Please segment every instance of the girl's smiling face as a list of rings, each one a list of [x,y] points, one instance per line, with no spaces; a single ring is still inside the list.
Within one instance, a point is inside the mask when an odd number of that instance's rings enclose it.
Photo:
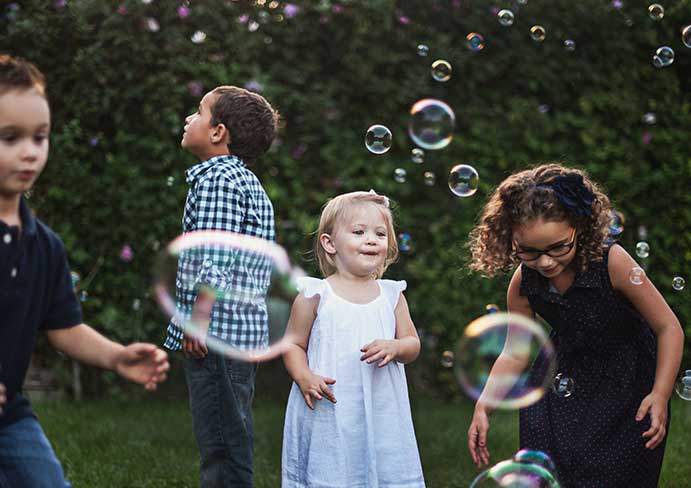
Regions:
[[[537,271],[547,278],[554,278],[567,269],[576,255],[577,249],[577,231],[567,220],[555,221],[547,221],[538,219],[524,224],[513,226],[513,243],[514,251],[525,265]]]

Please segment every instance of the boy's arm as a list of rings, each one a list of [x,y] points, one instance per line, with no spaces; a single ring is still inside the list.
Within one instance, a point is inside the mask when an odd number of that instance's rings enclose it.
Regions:
[[[72,327],[45,331],[52,346],[78,361],[95,366],[114,371],[126,379],[144,385],[147,390],[155,390],[158,384],[165,380],[169,365],[166,352],[152,344],[144,343],[135,343],[125,346],[108,339],[84,323]]]

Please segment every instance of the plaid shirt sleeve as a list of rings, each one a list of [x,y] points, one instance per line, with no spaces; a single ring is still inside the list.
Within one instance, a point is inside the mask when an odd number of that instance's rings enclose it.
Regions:
[[[197,221],[196,230],[213,230],[239,233],[242,232],[246,209],[246,197],[243,191],[233,182],[221,175],[215,178],[205,179],[200,181],[197,188]],[[197,277],[195,282],[206,284],[217,290],[225,290],[231,283],[231,277],[227,274],[236,258],[233,253],[221,247],[207,246],[202,250],[203,256]]]

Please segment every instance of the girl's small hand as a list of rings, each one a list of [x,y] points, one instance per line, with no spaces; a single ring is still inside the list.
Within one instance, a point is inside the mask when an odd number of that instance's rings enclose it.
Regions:
[[[648,414],[650,414],[651,424],[650,428],[642,434],[642,438],[650,437],[650,440],[646,443],[645,447],[649,449],[653,449],[659,445],[666,435],[667,415],[667,401],[664,396],[653,392],[643,399],[636,415],[636,420],[640,421]]]
[[[399,354],[398,343],[397,339],[389,340],[378,339],[362,347],[361,350],[363,354],[360,359],[362,361],[366,360],[368,364],[381,360],[377,367],[379,368],[383,367],[396,358]]]
[[[487,433],[489,430],[489,417],[485,409],[476,406],[471,424],[468,431],[468,447],[472,458],[478,468],[489,464],[489,453],[486,441]]]
[[[333,403],[336,403],[336,398],[328,385],[333,385],[337,381],[334,379],[320,376],[310,372],[309,374],[299,381],[297,383],[302,393],[306,403],[310,409],[314,410],[314,406],[312,402],[312,397],[318,400],[322,400],[322,395],[328,399]]]

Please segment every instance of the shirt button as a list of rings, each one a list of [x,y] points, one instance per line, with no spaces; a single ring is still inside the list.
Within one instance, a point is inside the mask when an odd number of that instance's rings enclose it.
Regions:
[[[12,240],[12,237],[10,233],[5,233],[3,237],[3,240],[5,244],[10,244]]]
[[[12,278],[15,278],[17,275],[17,270],[18,269],[14,268],[12,269],[10,274]]]

